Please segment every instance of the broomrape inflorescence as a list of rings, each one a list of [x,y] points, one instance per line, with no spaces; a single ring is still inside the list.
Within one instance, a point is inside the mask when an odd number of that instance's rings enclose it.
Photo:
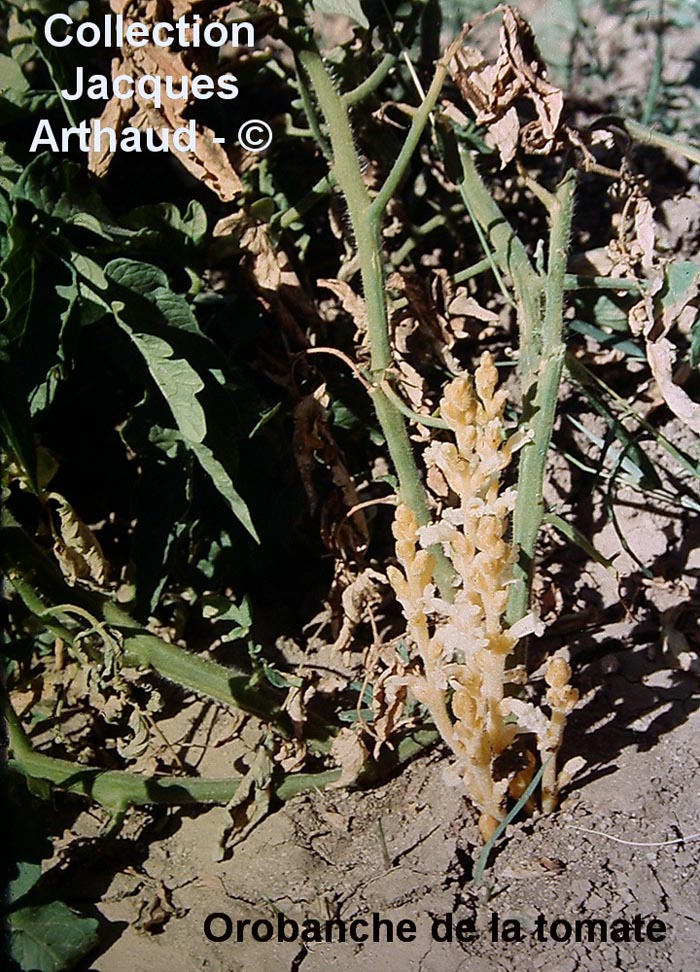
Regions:
[[[516,552],[506,538],[517,491],[501,488],[502,474],[523,437],[516,434],[506,440],[504,428],[505,391],[496,389],[497,372],[491,355],[485,351],[474,375],[454,378],[445,389],[440,409],[455,441],[433,441],[424,449],[423,458],[436,511],[433,523],[422,527],[407,505],[398,505],[395,521],[396,554],[403,570],[390,566],[388,576],[405,613],[408,635],[422,662],[422,672],[407,677],[410,691],[425,706],[456,760],[451,772],[481,813],[479,827],[486,840],[503,817],[506,797],[523,791],[534,772],[534,759],[521,773],[499,776],[493,764],[521,733],[534,733],[541,759],[547,762],[543,776],[542,809],[552,810],[562,777],[557,778],[555,762],[566,720],[579,695],[569,684],[571,669],[562,657],[551,658],[545,675],[549,716],[529,701],[506,695],[505,684],[524,680],[524,671],[513,664],[513,653],[519,639],[538,629],[539,623],[531,613],[511,627],[505,626],[504,617]],[[435,583],[435,558],[429,549],[439,544],[454,568],[454,593],[449,601]]]

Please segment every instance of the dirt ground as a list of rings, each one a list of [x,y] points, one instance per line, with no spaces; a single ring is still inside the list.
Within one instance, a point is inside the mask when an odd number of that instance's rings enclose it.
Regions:
[[[616,557],[617,576],[598,564],[575,571],[575,611],[551,624],[544,643],[568,644],[582,700],[569,723],[565,755],[583,754],[587,766],[565,793],[560,810],[550,817],[534,816],[511,825],[496,846],[480,883],[472,880],[481,845],[472,810],[442,778],[448,761],[439,746],[381,787],[362,792],[334,789],[301,795],[262,820],[226,861],[216,861],[220,837],[230,818],[225,808],[157,816],[134,811],[117,837],[97,836],[102,819],[87,811],[69,826],[58,846],[63,886],[80,888],[73,903],[85,913],[90,904],[111,923],[102,954],[83,967],[84,972],[189,972],[196,968],[217,972],[373,969],[389,972],[479,972],[483,969],[647,970],[691,968],[700,940],[700,874],[698,870],[700,779],[698,656],[692,649],[693,597],[698,578],[697,526],[634,506],[620,506],[621,527],[631,549],[659,576],[644,580],[609,526],[596,537],[601,553]],[[279,912],[289,920],[379,918],[416,923],[414,941],[299,944],[252,940],[250,923],[236,941],[237,921],[276,920]],[[224,775],[230,765],[231,716],[194,701],[162,729],[173,738],[179,727],[200,726],[190,742],[209,743],[198,767],[203,775]],[[602,942],[600,924],[594,941],[566,940],[575,923],[584,918],[604,921],[610,939]],[[204,935],[207,915],[229,916],[234,932],[228,941],[212,942]],[[443,942],[447,915],[462,925],[464,941]],[[211,935],[223,937],[226,918],[211,919]],[[630,941],[612,941],[614,928],[624,940],[623,921],[630,922]],[[546,575],[564,569],[544,557]],[[507,940],[494,940],[494,920]],[[677,640],[684,629],[691,641]]]
[[[585,668],[589,679],[618,659],[620,668],[605,675],[596,703],[605,702],[607,716],[588,727],[585,707],[568,740],[590,752],[590,767],[553,817],[532,819],[509,828],[479,888],[469,882],[480,847],[473,817],[458,794],[444,787],[440,752],[419,761],[398,778],[370,794],[328,792],[299,797],[262,822],[226,863],[213,862],[211,854],[228,816],[222,808],[173,821],[165,837],[146,848],[138,831],[101,851],[96,862],[88,839],[84,849],[95,890],[103,889],[97,909],[112,922],[117,940],[88,967],[95,972],[208,969],[214,972],[356,969],[475,972],[482,969],[639,970],[691,968],[700,939],[700,878],[696,843],[677,841],[696,834],[700,797],[696,676],[675,673],[648,658],[650,644],[639,644],[619,656],[599,656]],[[203,934],[206,916],[217,911],[238,919],[274,918],[278,910],[293,919],[340,917],[349,920],[378,912],[382,918],[414,920],[417,934],[414,942],[312,945],[257,943],[247,940],[212,943]],[[549,921],[595,918],[611,923],[618,919],[661,919],[667,931],[663,942],[538,942],[534,935],[538,913]],[[449,915],[474,922],[476,939],[464,944],[435,942],[431,934],[433,918]],[[491,923],[494,912],[501,922],[518,919],[523,941],[492,942]],[[114,855],[135,862],[113,878]],[[625,628],[617,625],[614,637],[625,638]],[[224,924],[212,924],[214,935],[222,934]],[[563,938],[566,926],[558,926],[554,933]],[[72,866],[82,871],[81,854]]]

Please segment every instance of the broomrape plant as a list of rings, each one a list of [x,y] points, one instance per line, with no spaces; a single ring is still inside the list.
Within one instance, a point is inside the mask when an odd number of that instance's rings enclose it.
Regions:
[[[406,615],[408,634],[422,661],[422,672],[407,679],[411,692],[424,705],[455,758],[449,774],[464,789],[481,813],[478,827],[487,841],[503,816],[505,797],[526,787],[534,771],[534,759],[512,779],[498,777],[493,764],[522,732],[534,732],[539,753],[553,765],[562,737],[566,716],[578,700],[577,692],[568,685],[571,670],[564,658],[552,658],[547,669],[549,717],[529,702],[505,695],[506,686],[524,681],[524,668],[513,665],[513,652],[520,639],[540,627],[531,613],[510,627],[504,619],[517,549],[506,539],[517,490],[502,488],[502,475],[522,438],[517,433],[506,440],[503,419],[505,391],[496,389],[497,372],[491,355],[485,351],[474,375],[457,377],[446,386],[440,410],[455,441],[433,441],[422,450],[427,482],[432,485],[434,516],[432,522],[421,527],[408,505],[399,504],[394,523],[396,554],[403,570],[391,566],[386,572]],[[454,569],[454,596],[450,602],[439,595],[435,580],[435,557],[429,550],[439,545]],[[552,772],[543,784],[543,808],[552,810],[559,782]]]

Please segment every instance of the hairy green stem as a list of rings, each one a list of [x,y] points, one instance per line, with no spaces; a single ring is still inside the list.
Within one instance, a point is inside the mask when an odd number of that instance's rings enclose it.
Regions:
[[[438,62],[433,79],[424,99],[413,117],[407,136],[387,178],[372,203],[371,216],[376,219],[381,220],[388,204],[402,180],[443,87],[447,74],[450,57],[450,51]]]
[[[456,273],[453,278],[454,284],[459,284],[478,276],[487,271],[492,267],[492,260],[486,257],[470,266]]]
[[[696,164],[700,163],[700,147],[682,142],[675,138],[656,131],[652,128],[629,119],[620,119],[621,125],[633,139],[643,144],[653,145],[684,157],[689,161]]]
[[[518,560],[514,568],[515,579],[510,591],[506,620],[512,625],[526,615],[529,609],[537,538],[544,515],[543,489],[547,455],[554,423],[565,353],[563,330],[564,285],[568,259],[575,186],[575,173],[570,170],[557,189],[550,214],[551,222],[547,273],[544,282],[544,314],[541,331],[541,344],[538,369],[533,382],[524,389],[524,408],[523,421],[532,438],[522,449],[519,463],[517,497],[513,518],[513,539],[518,551]]]
[[[525,395],[535,379],[541,350],[540,322],[542,281],[533,266],[527,251],[485,184],[468,149],[460,144],[459,149],[463,178],[459,188],[465,202],[486,235],[499,269],[510,277],[515,292],[520,338],[520,371]]]
[[[522,449],[519,462],[517,499],[513,519],[513,539],[519,558],[515,568],[515,580],[510,590],[507,613],[508,624],[514,624],[529,611],[536,542],[544,514],[543,491],[546,460],[554,422],[565,352],[563,337],[563,300],[567,283],[577,283],[578,278],[566,276],[576,175],[569,171],[553,195],[547,194],[551,220],[547,271],[544,276],[537,273],[524,246],[508,222],[483,181],[468,149],[460,144],[463,179],[460,189],[466,205],[485,233],[499,268],[510,276],[515,294],[519,332],[519,362],[524,406],[523,425],[530,433],[531,439]]]
[[[564,274],[564,290],[569,291],[575,291],[591,289],[598,290],[626,291],[637,294],[642,294],[645,286],[642,282],[627,278],[607,277],[596,275],[574,274]]]
[[[128,807],[159,804],[174,806],[193,804],[227,804],[235,795],[240,784],[240,778],[214,779],[158,774],[147,776],[124,770],[104,770],[36,752],[6,695],[1,694],[2,715],[6,724],[12,757],[6,765],[29,779],[44,780],[69,792],[87,797],[115,814],[122,814]],[[402,736],[391,759],[370,764],[362,777],[362,782],[371,783],[392,769],[412,759],[433,745],[439,737],[434,729],[421,729]],[[340,768],[313,773],[289,774],[273,785],[273,792],[279,800],[285,801],[302,792],[322,789],[338,781],[341,775]]]
[[[333,179],[329,174],[325,174],[294,207],[291,207],[279,215],[277,222],[281,229],[286,229],[298,221],[321,200],[327,196],[333,186]]]
[[[87,612],[100,624],[105,624],[119,633],[124,664],[144,670],[151,669],[161,677],[195,693],[249,713],[275,726],[282,735],[288,737],[293,729],[284,708],[284,694],[256,675],[216,663],[163,640],[139,627],[125,611],[102,594],[77,587],[68,587],[59,571],[18,527],[8,526],[0,529],[1,562],[8,578],[27,607],[42,624],[69,645],[74,643],[81,627],[71,613],[72,603],[82,612]],[[318,751],[326,751],[334,729],[311,714],[307,726],[310,745]]]
[[[662,81],[664,62],[664,43],[665,27],[664,23],[665,13],[665,0],[658,0],[657,20],[655,27],[655,48],[651,74],[648,85],[646,99],[641,121],[643,125],[648,125],[654,114],[662,87]]]
[[[328,130],[332,152],[331,172],[346,201],[357,247],[367,314],[370,351],[370,379],[373,386],[371,396],[399,482],[399,496],[413,511],[421,525],[428,524],[430,517],[426,495],[414,455],[403,415],[381,387],[393,360],[389,336],[386,282],[382,253],[381,226],[385,208],[404,172],[437,98],[447,70],[446,63],[440,65],[427,97],[415,115],[405,143],[380,194],[373,201],[364,182],[346,104],[334,87],[312,38],[307,38],[305,46],[297,51],[298,62],[308,78]],[[436,580],[444,597],[453,599],[453,569],[442,550],[437,547],[431,550],[436,560]]]
[[[396,63],[397,59],[396,55],[390,53],[386,53],[380,62],[365,80],[355,88],[341,95],[341,99],[344,105],[351,106],[362,101],[377,89],[384,81]]]
[[[434,416],[426,415],[413,411],[400,397],[393,389],[387,380],[382,385],[383,390],[388,398],[400,412],[412,421],[425,426],[447,431],[451,428],[448,423],[443,419]]]

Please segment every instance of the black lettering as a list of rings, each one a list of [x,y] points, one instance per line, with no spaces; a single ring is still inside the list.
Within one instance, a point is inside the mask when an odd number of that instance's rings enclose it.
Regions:
[[[303,923],[303,929],[301,938],[304,943],[322,942],[323,940],[320,923],[317,919],[306,919]]]
[[[624,919],[617,919],[612,922],[610,929],[610,937],[612,942],[629,942],[632,940],[630,936],[631,929],[629,922]]]
[[[663,920],[657,918],[649,919],[646,930],[648,939],[653,942],[661,942],[665,940],[667,931],[666,926]]]
[[[503,922],[503,926],[501,934],[501,940],[505,942],[519,942],[523,941],[520,923],[517,919],[505,919]]]
[[[571,936],[572,930],[570,923],[564,919],[557,919],[551,923],[549,930],[550,935],[554,941],[561,942],[568,942]],[[562,926],[562,931],[560,934],[557,930],[557,926]]]
[[[476,938],[475,924],[473,919],[460,919],[455,926],[455,932],[456,940],[461,943],[466,943],[474,941]]]
[[[356,919],[351,922],[349,932],[352,941],[360,943],[366,942],[368,938],[367,932],[361,933],[356,932],[358,927],[367,928],[369,923],[364,919]]]
[[[596,927],[600,929],[600,941],[607,942],[607,923],[601,919],[583,919],[575,921],[575,940],[578,942],[587,941],[591,942],[596,940]],[[585,930],[586,938],[583,937]]]
[[[411,919],[401,919],[396,926],[396,932],[397,940],[404,943],[407,943],[415,941],[416,935],[416,927],[414,923]]]
[[[298,923],[294,920],[289,918],[282,913],[278,911],[277,920],[277,942],[292,942],[296,940],[299,934],[299,928]]]
[[[344,943],[346,939],[345,936],[345,922],[341,919],[328,919],[325,923],[325,942],[333,942],[333,930],[334,926],[337,926],[339,934],[338,941]]]
[[[452,942],[452,914],[446,913],[443,918],[434,917],[431,932],[433,940],[437,942]],[[493,918],[498,916],[492,915],[492,925],[493,923]]]
[[[224,913],[212,913],[206,916],[204,923],[204,932],[207,939],[213,942],[220,942],[228,940],[231,936],[233,932],[233,924],[230,917]],[[212,926],[216,921],[223,922],[224,926],[224,930],[222,934],[218,935],[213,931]]]
[[[265,942],[270,941],[274,933],[273,925],[268,919],[259,919],[252,923],[251,933],[254,940],[258,942]]]
[[[377,942],[382,941],[380,928],[384,927],[386,931],[386,937],[384,940],[388,943],[392,943],[394,934],[393,923],[390,919],[382,919],[377,912],[372,914],[372,941]]]

